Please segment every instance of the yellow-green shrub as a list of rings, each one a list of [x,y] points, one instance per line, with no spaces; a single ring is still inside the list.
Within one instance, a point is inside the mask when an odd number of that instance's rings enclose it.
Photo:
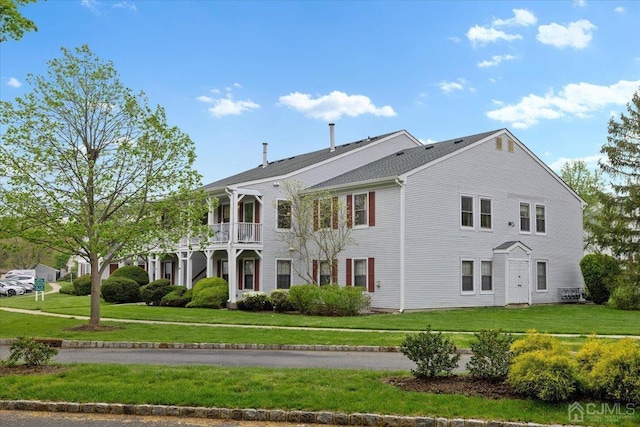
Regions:
[[[517,392],[546,401],[563,401],[569,399],[576,390],[577,386],[577,363],[566,351],[556,350],[535,350],[522,353],[515,357],[508,374],[507,381]]]
[[[558,339],[552,336],[540,333],[534,330],[529,330],[524,337],[514,342],[511,346],[511,351],[514,358],[524,353],[539,350],[558,351],[561,349],[560,342]]]

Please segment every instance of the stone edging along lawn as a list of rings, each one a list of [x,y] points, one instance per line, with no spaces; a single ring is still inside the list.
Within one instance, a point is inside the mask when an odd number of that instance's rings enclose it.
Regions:
[[[416,417],[372,414],[354,413],[350,414],[321,411],[317,412],[256,409],[237,409],[206,407],[196,407],[161,405],[90,403],[47,402],[43,401],[13,400],[0,400],[0,410],[15,410],[64,413],[106,414],[115,415],[162,416],[240,421],[267,422],[281,422],[327,425],[361,426],[382,427],[561,427],[561,425],[550,425],[522,422],[489,421],[472,419],[456,419],[425,417]]]

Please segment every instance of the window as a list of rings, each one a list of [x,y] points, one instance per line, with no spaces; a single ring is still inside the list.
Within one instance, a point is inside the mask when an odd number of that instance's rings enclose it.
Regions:
[[[531,229],[530,218],[530,203],[520,203],[520,232],[530,233]]]
[[[355,259],[354,262],[354,285],[362,287],[366,289],[367,287],[367,259]]]
[[[326,198],[319,201],[319,211],[318,215],[319,221],[319,228],[330,228],[332,224],[332,201],[330,198]]]
[[[492,229],[492,203],[491,199],[485,198],[480,198],[480,228],[483,229],[488,230]]]
[[[218,219],[220,223],[229,223],[230,221],[230,204],[220,205],[219,215],[220,215]]]
[[[492,277],[492,261],[481,261],[481,292],[493,292]]]
[[[474,291],[474,261],[463,260],[461,265],[461,269],[462,287],[461,289],[463,293],[470,293]]]
[[[543,205],[537,205],[535,206],[536,210],[536,233],[545,234],[546,232],[546,217],[545,206]]]
[[[219,272],[221,277],[228,282],[229,277],[228,276],[228,261],[226,260],[222,260],[220,264],[220,267],[221,271]]]
[[[244,289],[254,289],[254,260],[253,259],[249,260],[243,260],[243,281]]]
[[[327,261],[321,261],[320,263],[319,274],[319,283],[320,285],[329,284],[331,283],[331,263]]]
[[[249,202],[251,203],[244,203],[243,206],[243,221],[241,222],[249,223],[253,223],[254,221],[254,206],[253,202]]]
[[[547,264],[545,261],[537,262],[537,291],[547,291]]]
[[[277,202],[277,229],[291,229],[291,202],[288,200],[279,199]]]
[[[469,196],[461,196],[461,227],[473,227],[473,197]]]
[[[289,289],[291,285],[291,260],[277,260],[277,266],[276,270],[277,272],[276,285],[277,289]]]
[[[354,195],[354,213],[353,211],[354,219],[354,225],[358,226],[359,225],[367,225],[367,208],[368,204],[367,197],[367,193],[363,194],[358,194]]]

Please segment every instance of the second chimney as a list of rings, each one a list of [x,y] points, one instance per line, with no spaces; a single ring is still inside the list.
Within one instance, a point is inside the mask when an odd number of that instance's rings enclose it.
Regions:
[[[336,151],[335,150],[335,139],[334,130],[335,124],[333,123],[329,123],[330,133],[330,152]]]
[[[267,167],[268,163],[267,156],[267,148],[268,144],[267,142],[263,142],[263,159],[262,168]]]

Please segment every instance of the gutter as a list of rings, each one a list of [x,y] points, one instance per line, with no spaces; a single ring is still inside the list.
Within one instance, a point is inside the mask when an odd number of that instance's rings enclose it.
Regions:
[[[399,312],[403,313],[405,309],[405,197],[406,179],[396,178],[395,180],[396,184],[400,186],[400,258],[399,262],[400,266],[400,305]]]

